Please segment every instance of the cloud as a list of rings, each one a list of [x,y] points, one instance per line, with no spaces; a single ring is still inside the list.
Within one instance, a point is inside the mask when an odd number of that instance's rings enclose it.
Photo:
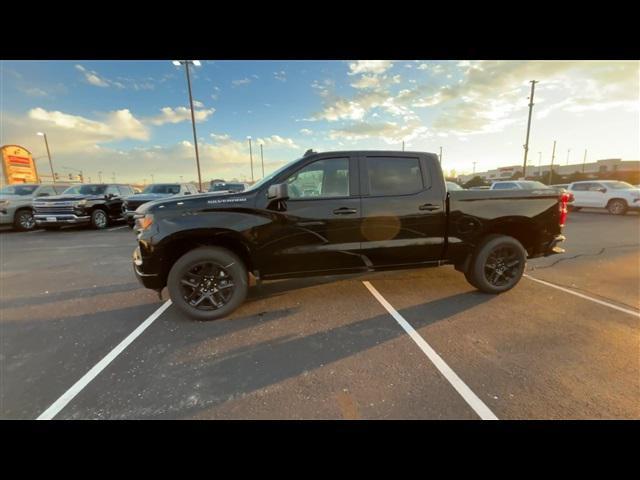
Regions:
[[[386,60],[359,60],[349,64],[349,70],[348,75],[352,75],[368,73],[373,74],[379,74],[383,73],[387,70],[393,66],[392,61]]]
[[[44,126],[45,131],[48,127],[65,130],[80,135],[87,135],[96,139],[95,141],[107,141],[123,139],[148,140],[150,131],[127,109],[117,110],[103,114],[103,121],[91,120],[81,116],[64,113],[60,111],[48,111],[39,107],[30,110],[27,114],[29,118]]]
[[[286,77],[286,72],[284,71],[280,71],[278,72],[274,72],[274,78],[277,80],[284,82],[286,82],[287,78]]]
[[[181,106],[175,108],[167,107],[163,107],[160,114],[149,119],[149,122],[154,125],[175,124],[184,121],[191,121],[191,113],[190,108]],[[196,122],[206,121],[208,117],[212,115],[217,110],[214,108],[197,110],[195,107],[201,107],[204,105],[200,102],[194,101],[194,115]]]
[[[235,80],[234,80],[231,82],[234,87],[247,85],[251,83],[252,80],[250,78],[244,77],[246,78]]]
[[[277,147],[298,149],[299,147],[294,142],[291,138],[285,138],[278,135],[271,135],[273,136],[262,138],[257,138],[256,141],[257,144],[262,144],[266,147]]]
[[[428,129],[417,119],[411,118],[402,123],[392,122],[369,123],[365,122],[355,123],[339,129],[330,130],[330,139],[335,139],[358,140],[370,138],[378,138],[389,144],[398,143],[402,141],[409,141],[419,136],[424,138],[432,135],[428,131]]]
[[[82,72],[85,79],[89,84],[99,87],[108,87],[114,83],[101,77],[94,71],[90,71],[78,63],[75,68],[81,72]]]
[[[305,128],[302,129],[301,128],[299,132],[303,135],[304,135],[308,136],[313,134],[313,131],[309,129]]]

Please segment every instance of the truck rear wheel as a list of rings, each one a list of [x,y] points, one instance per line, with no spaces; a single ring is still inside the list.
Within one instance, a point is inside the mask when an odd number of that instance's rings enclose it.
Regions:
[[[202,247],[190,251],[178,259],[171,269],[168,276],[167,285],[172,302],[183,312],[196,320],[215,320],[226,316],[231,313],[242,304],[246,297],[248,290],[248,274],[244,263],[233,253],[223,248],[215,247]]]
[[[497,294],[511,289],[519,282],[524,272],[526,261],[526,251],[520,242],[513,237],[502,235],[491,235],[478,245],[465,276],[471,285],[486,293]]]
[[[626,214],[628,207],[627,203],[623,200],[619,199],[614,199],[609,202],[607,206],[607,210],[614,215],[622,215]]]

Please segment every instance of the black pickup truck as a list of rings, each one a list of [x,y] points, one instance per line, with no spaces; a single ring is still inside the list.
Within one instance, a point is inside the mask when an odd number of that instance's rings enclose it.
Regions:
[[[123,184],[82,184],[71,187],[60,195],[41,198],[33,201],[34,218],[37,225],[48,230],[58,229],[63,225],[76,225],[80,224],[89,225],[96,229],[105,229],[111,222],[123,219],[122,205],[123,198],[135,194],[131,186]]]
[[[560,253],[561,232],[566,216],[566,197],[550,189],[523,191],[447,191],[437,155],[432,153],[387,151],[342,151],[318,153],[312,152],[272,173],[246,191],[222,195],[204,194],[146,203],[137,210],[138,245],[133,254],[134,272],[144,286],[159,291],[166,286],[175,305],[190,316],[203,320],[220,318],[230,313],[242,303],[247,293],[250,272],[257,280],[348,273],[452,264],[465,275],[470,284],[484,292],[501,293],[515,286],[523,274],[526,259]]]

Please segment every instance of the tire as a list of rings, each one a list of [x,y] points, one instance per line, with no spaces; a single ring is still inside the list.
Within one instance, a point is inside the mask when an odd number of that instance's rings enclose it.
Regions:
[[[465,275],[470,284],[485,293],[496,294],[502,293],[511,289],[520,281],[524,272],[527,254],[521,243],[513,237],[502,235],[491,235],[478,245],[470,263],[469,268]]]
[[[32,210],[23,208],[15,212],[14,219],[13,225],[15,230],[20,231],[30,231],[35,229],[36,225]]]
[[[628,207],[626,201],[619,199],[614,199],[609,202],[607,206],[607,210],[614,215],[625,215],[627,211]]]
[[[179,258],[170,270],[167,281],[167,286],[171,300],[182,312],[194,319],[203,321],[214,320],[227,316],[239,307],[245,300],[248,290],[248,273],[245,265],[235,254],[223,248],[215,247],[202,247],[190,251]],[[203,295],[201,288],[210,287],[209,293]],[[193,306],[195,302],[200,302],[200,306]],[[228,287],[230,281],[232,286]],[[220,274],[221,270],[225,275]]]
[[[99,208],[92,211],[90,221],[92,228],[97,229],[103,229],[108,227],[109,221],[107,212]]]

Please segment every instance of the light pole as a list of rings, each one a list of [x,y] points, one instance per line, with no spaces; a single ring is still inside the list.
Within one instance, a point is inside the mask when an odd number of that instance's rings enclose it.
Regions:
[[[49,161],[51,170],[52,178],[53,183],[55,183],[55,178],[54,169],[53,169],[51,156],[47,138],[46,133],[42,132],[37,132],[37,135],[45,137],[44,138],[45,144]]]
[[[440,147],[439,162],[441,165],[442,163],[442,147]]]
[[[262,178],[264,178],[264,167],[263,150],[263,145],[264,144],[260,143],[261,162],[262,168]]]
[[[541,162],[542,152],[538,152],[539,156],[538,167],[538,174],[540,177],[541,173]]]
[[[549,184],[553,184],[552,179],[553,181],[553,167],[555,158],[556,140],[554,140],[553,146],[551,163],[550,170],[549,180]]]
[[[567,156],[566,165],[569,165],[569,158],[571,150],[572,149],[568,149],[567,152]]]
[[[582,172],[583,173],[585,172],[585,168],[587,153],[587,149],[585,149],[583,161]]]
[[[527,160],[530,131],[532,111],[534,104],[533,102],[535,89],[535,84],[539,82],[534,80],[530,81],[531,85],[531,90],[529,108],[528,121],[527,125],[526,138],[524,148],[523,178],[526,179],[526,174]]]
[[[473,163],[473,174],[475,174],[476,167],[476,163],[475,161],[471,163]]]
[[[101,184],[103,183],[102,178],[102,171],[99,171],[98,174],[99,179],[99,183]]]
[[[156,182],[154,180],[154,176],[153,174],[149,175],[151,176],[151,182],[152,184]]]
[[[84,183],[83,171],[81,170],[69,167],[64,166],[61,168],[68,170],[74,171],[79,173],[80,183]]]
[[[251,136],[247,136],[248,142],[249,140],[250,160],[251,170],[251,174],[252,184],[254,181],[253,165],[252,158],[252,144],[251,142],[252,138]]]
[[[402,150],[404,153],[405,149],[405,143],[406,142],[402,141]]]
[[[200,61],[196,60],[174,60],[172,63],[176,66],[184,65],[186,73],[190,105],[192,124],[193,133],[195,150],[198,176],[199,191],[202,191],[202,186],[200,165],[199,158],[198,146],[195,122],[195,118],[194,111],[189,67],[190,65],[199,66],[201,65]]]

